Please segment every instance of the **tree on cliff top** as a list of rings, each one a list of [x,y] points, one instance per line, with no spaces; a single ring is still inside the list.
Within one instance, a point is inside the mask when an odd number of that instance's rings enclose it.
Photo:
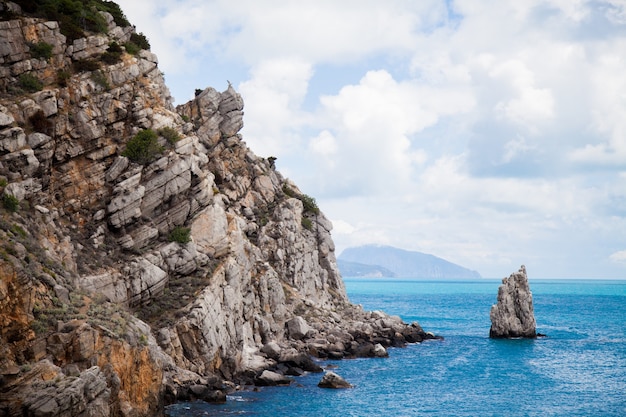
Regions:
[[[14,0],[22,9],[26,13],[35,17],[45,18],[51,20],[59,21],[60,25],[61,31],[67,38],[68,42],[83,37],[85,31],[103,33],[107,33],[107,24],[100,11],[108,12],[113,16],[115,23],[119,26],[125,27],[130,26],[130,24],[119,5],[112,1],[99,0]]]

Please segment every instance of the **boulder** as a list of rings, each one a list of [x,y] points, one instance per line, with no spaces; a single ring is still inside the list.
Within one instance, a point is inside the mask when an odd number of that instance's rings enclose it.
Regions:
[[[309,355],[303,352],[300,352],[294,349],[282,351],[278,359],[279,363],[285,364],[290,367],[296,367],[304,370],[310,372],[321,372],[322,368],[318,364],[313,361]]]
[[[289,337],[295,340],[300,340],[304,338],[311,329],[307,323],[305,319],[299,316],[296,316],[290,320],[286,323],[289,335]]]
[[[491,321],[490,338],[533,338],[537,337],[532,297],[526,272],[525,266],[523,264],[519,271],[502,280],[502,283],[498,290],[497,303],[491,307],[490,316]]]
[[[325,388],[337,389],[348,388],[354,387],[343,378],[337,374],[329,370],[322,378],[318,384],[318,387]]]
[[[257,386],[266,386],[289,385],[293,380],[293,379],[272,371],[268,370],[264,370],[260,375],[256,377],[254,381]]]
[[[278,359],[280,355],[281,351],[281,349],[279,345],[274,341],[270,341],[261,348],[261,352],[267,355],[268,358],[274,359]]]
[[[374,347],[372,352],[375,357],[387,357],[389,356],[387,350],[380,344],[376,344]]]
[[[190,386],[186,392],[190,397],[202,400],[209,403],[226,403],[226,395],[223,391],[215,389],[207,385],[199,384],[194,384]]]

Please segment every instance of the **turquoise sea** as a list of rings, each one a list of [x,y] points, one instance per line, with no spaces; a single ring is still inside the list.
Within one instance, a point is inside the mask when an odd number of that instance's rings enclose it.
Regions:
[[[492,340],[488,338],[490,306],[495,303],[500,280],[487,280],[455,282],[439,282],[410,279],[370,279],[345,278],[349,299],[369,310],[381,310],[400,316],[407,322],[418,321],[424,329],[446,337],[444,341],[431,341],[390,350],[390,357],[382,359],[362,359],[322,362],[338,366],[336,372],[356,386],[348,390],[327,390],[316,387],[322,374],[310,374],[297,379],[297,384],[287,387],[264,388],[258,392],[242,391],[229,396],[226,405],[211,405],[200,402],[177,404],[168,409],[172,416],[365,416],[626,416],[626,281],[531,280],[538,331],[548,336],[534,340]]]

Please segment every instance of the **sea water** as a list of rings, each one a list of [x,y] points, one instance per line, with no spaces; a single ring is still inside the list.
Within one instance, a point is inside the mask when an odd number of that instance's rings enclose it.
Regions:
[[[316,387],[322,374],[309,374],[299,378],[289,387],[266,387],[257,392],[250,390],[237,392],[229,396],[226,404],[214,405],[198,402],[176,404],[167,408],[171,416],[410,416],[626,416],[626,281],[556,281],[531,280],[537,329],[548,337],[531,340],[493,340],[488,338],[490,324],[489,311],[496,298],[500,279],[456,282],[438,282],[408,279],[385,279],[345,278],[349,299],[369,310],[380,310],[402,317],[405,322],[418,321],[425,330],[444,336],[443,342],[435,340],[400,348],[390,348],[388,358],[324,361],[319,364],[337,366],[335,371],[356,387],[345,390],[329,390]]]

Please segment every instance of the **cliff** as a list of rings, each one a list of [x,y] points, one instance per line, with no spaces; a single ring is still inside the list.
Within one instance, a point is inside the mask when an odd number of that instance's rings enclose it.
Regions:
[[[369,313],[349,303],[336,263],[330,223],[312,200],[274,169],[272,161],[255,156],[238,133],[243,125],[243,100],[232,87],[221,93],[208,87],[187,104],[174,108],[156,58],[113,2],[87,1],[78,28],[67,15],[58,14],[61,23],[42,17],[35,1],[1,2],[0,41],[0,286],[0,416],[156,416],[167,402],[197,398],[219,402],[233,385],[256,382],[264,369],[286,374],[318,369],[308,355],[333,358],[380,355],[380,346],[398,346],[430,337],[415,323],[410,325],[380,312]]]

